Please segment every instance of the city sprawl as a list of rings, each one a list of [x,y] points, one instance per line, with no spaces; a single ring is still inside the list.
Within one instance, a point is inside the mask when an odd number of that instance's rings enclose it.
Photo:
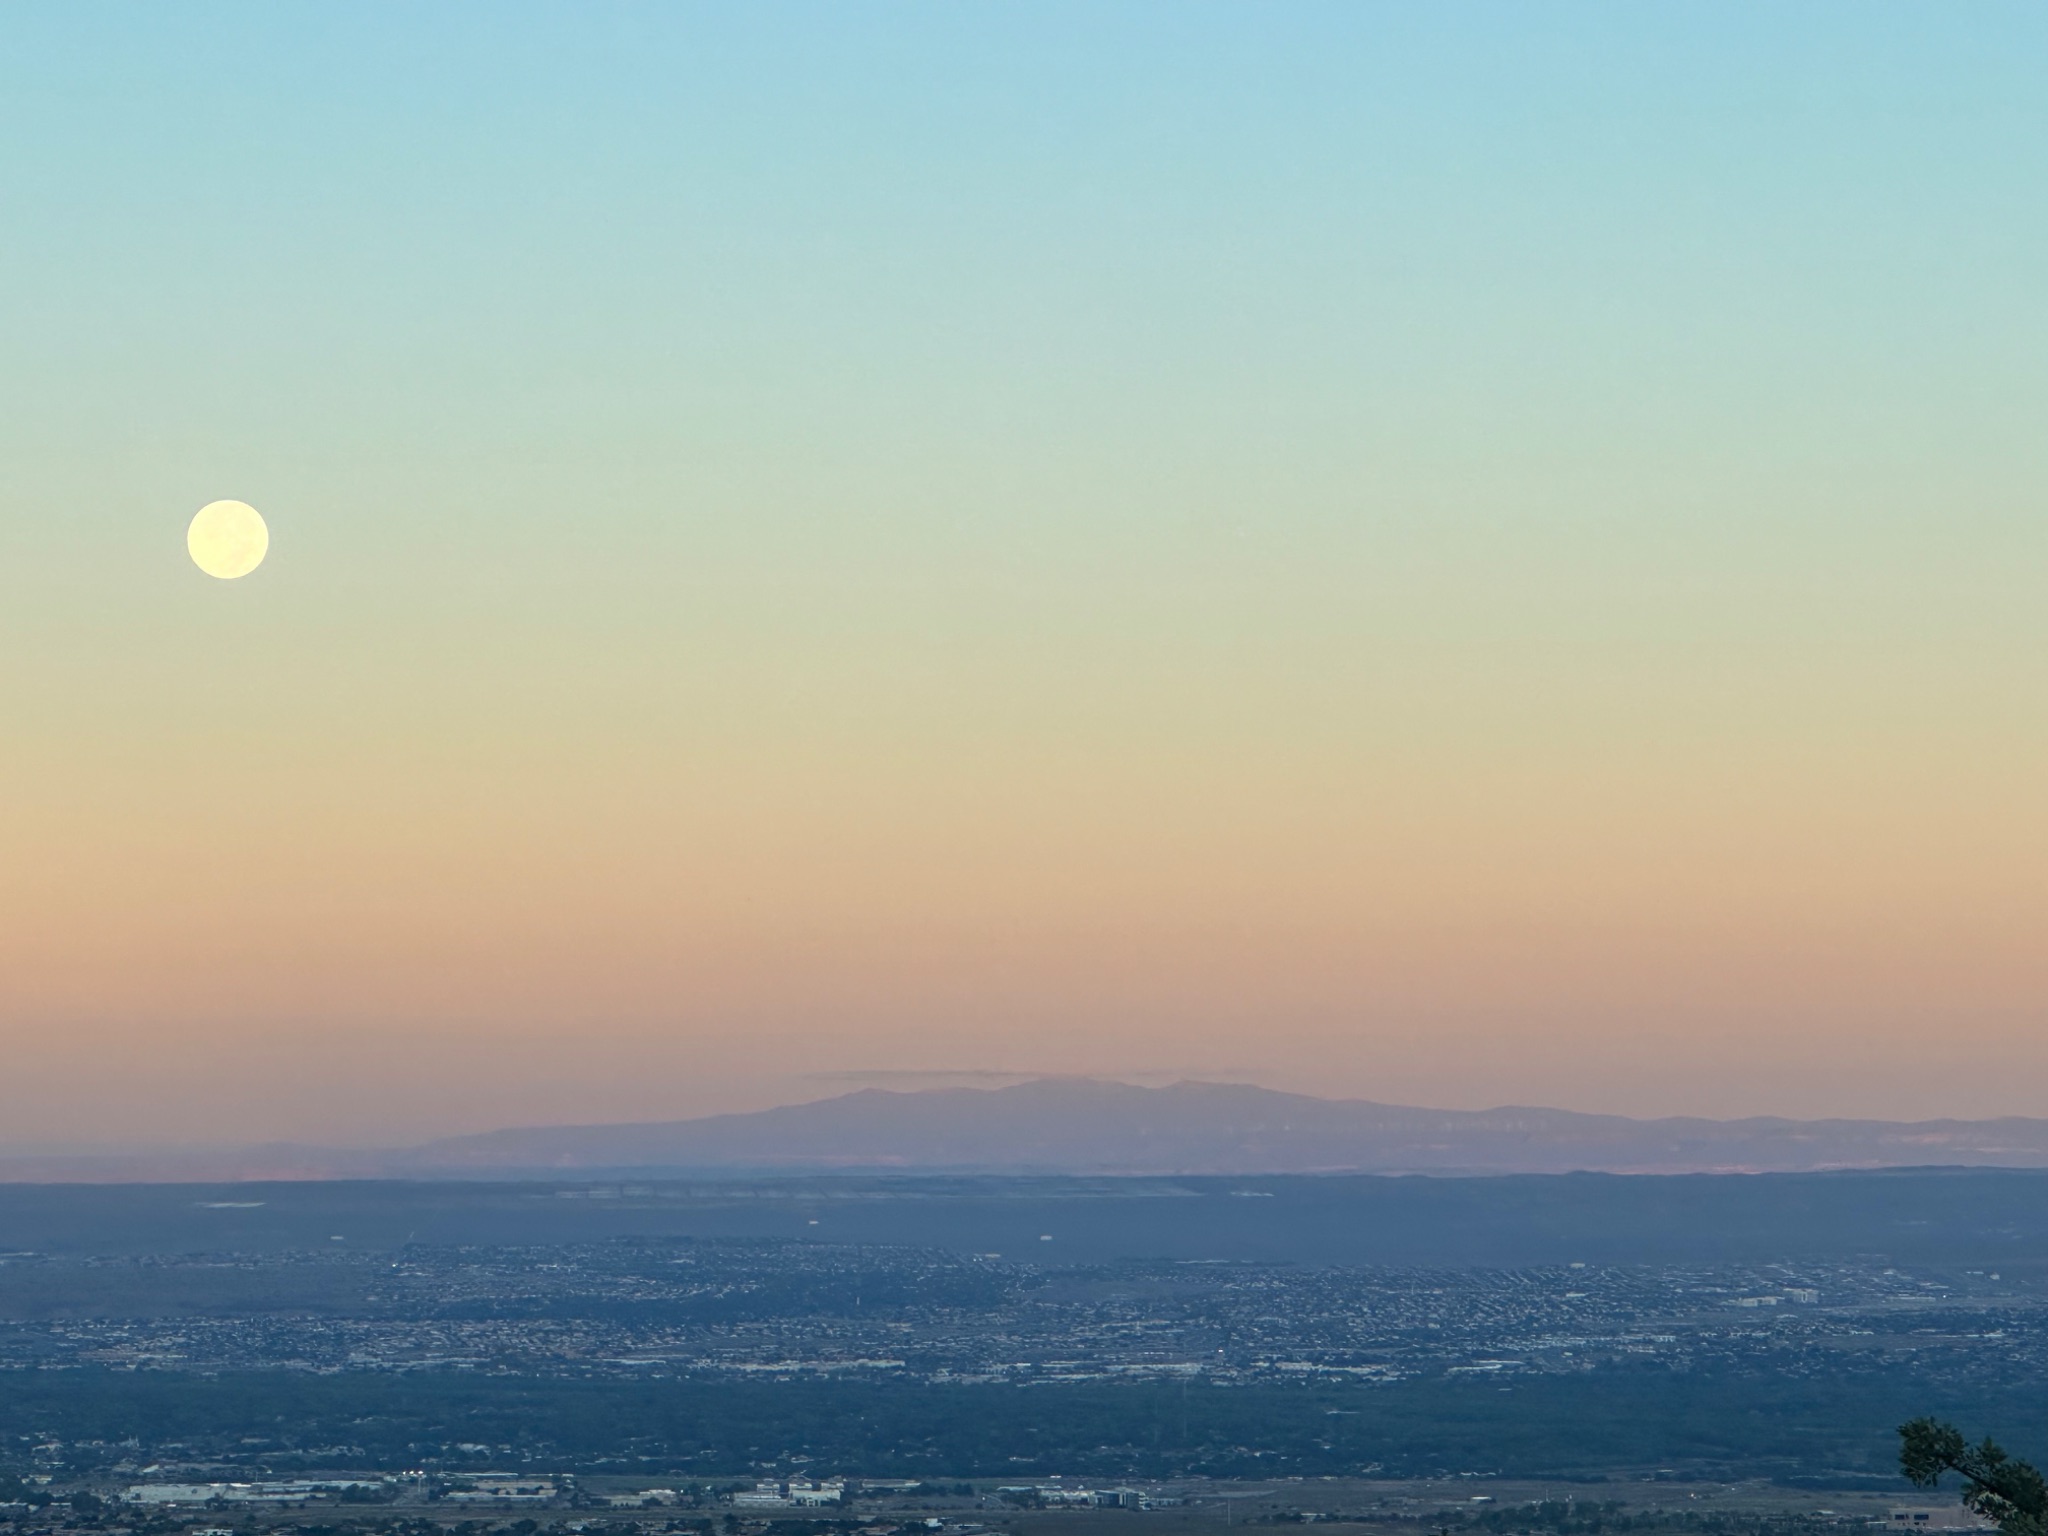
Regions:
[[[1496,1270],[1308,1267],[1227,1261],[1133,1262],[1083,1267],[930,1251],[797,1243],[620,1240],[590,1245],[235,1255],[68,1257],[19,1252],[0,1260],[0,1293],[13,1317],[0,1325],[0,1365],[14,1370],[90,1366],[140,1370],[447,1371],[585,1376],[887,1374],[930,1383],[1044,1383],[1194,1377],[1221,1384],[1332,1378],[1368,1384],[1431,1376],[1556,1374],[1646,1359],[1681,1370],[1753,1362],[1795,1374],[1856,1372],[1905,1355],[1965,1378],[2000,1379],[2038,1367],[2048,1336],[2048,1311],[2040,1289],[1980,1268],[1932,1271],[1885,1265],[1614,1266],[1582,1263]]]

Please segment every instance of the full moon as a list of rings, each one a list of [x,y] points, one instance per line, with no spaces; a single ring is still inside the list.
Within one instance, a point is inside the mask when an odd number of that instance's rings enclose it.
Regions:
[[[201,508],[190,523],[187,535],[187,548],[195,564],[208,575],[224,580],[237,579],[254,570],[266,556],[269,540],[267,526],[257,510],[237,500],[217,500]]]

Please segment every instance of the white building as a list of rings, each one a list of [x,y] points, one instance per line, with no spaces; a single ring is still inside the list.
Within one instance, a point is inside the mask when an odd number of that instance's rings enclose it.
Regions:
[[[835,1505],[845,1502],[846,1486],[844,1478],[819,1482],[803,1479],[787,1481],[761,1480],[752,1489],[734,1493],[730,1499],[735,1508],[774,1509]]]

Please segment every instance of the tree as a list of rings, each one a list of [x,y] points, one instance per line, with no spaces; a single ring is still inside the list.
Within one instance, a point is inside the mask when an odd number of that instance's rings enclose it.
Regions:
[[[2004,1536],[2048,1536],[2048,1483],[2032,1464],[2012,1458],[1990,1438],[1972,1447],[1955,1427],[1931,1418],[1920,1418],[1901,1426],[1900,1466],[1906,1478],[1918,1487],[1936,1487],[1943,1472],[1956,1472],[1966,1483],[1961,1500],[1967,1508],[1995,1522]]]

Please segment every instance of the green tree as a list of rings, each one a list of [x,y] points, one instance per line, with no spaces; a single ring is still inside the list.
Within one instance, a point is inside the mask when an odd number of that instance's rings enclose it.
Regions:
[[[1965,1482],[1961,1501],[1971,1510],[1995,1522],[2004,1536],[2048,1536],[2048,1485],[2033,1464],[2012,1458],[1989,1437],[1972,1447],[1955,1427],[1931,1418],[1919,1418],[1899,1427],[1901,1472],[1916,1486],[1935,1487],[1944,1472],[1956,1472]]]

